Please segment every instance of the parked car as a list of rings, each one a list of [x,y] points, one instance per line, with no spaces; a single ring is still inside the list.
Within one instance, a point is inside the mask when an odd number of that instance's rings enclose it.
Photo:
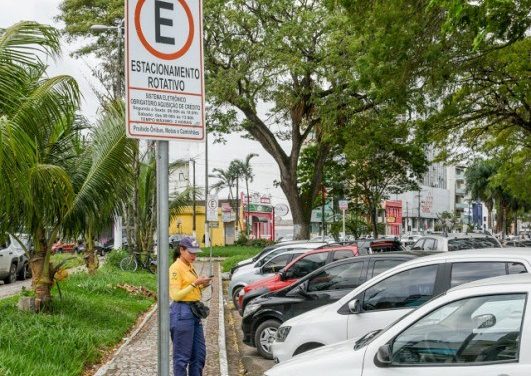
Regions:
[[[307,312],[284,322],[278,330],[283,335],[277,336],[271,347],[276,361],[281,362],[310,349],[361,336],[370,330],[380,329],[436,296],[451,288],[474,280],[508,274],[516,274],[531,271],[531,248],[506,248],[503,253],[493,249],[472,250],[465,252],[447,252],[415,259],[400,265],[379,275],[360,286],[336,302]]]
[[[308,241],[302,240],[298,240],[294,241],[290,241],[282,242],[268,246],[264,247],[259,253],[252,257],[238,262],[235,266],[231,268],[229,276],[231,276],[240,268],[247,265],[252,264],[256,262],[267,254],[278,248],[288,246],[286,245],[301,244],[308,243]],[[321,244],[325,244],[324,242],[320,242]]]
[[[500,242],[494,237],[490,235],[473,233],[466,234],[462,233],[451,233],[447,235],[439,235],[431,234],[420,238],[411,248],[412,251],[428,251],[443,252],[463,250],[487,248],[501,248]]]
[[[278,249],[278,251],[265,256],[253,265],[247,265],[252,267],[244,270],[232,276],[228,289],[229,298],[231,298],[235,307],[238,309],[238,298],[240,290],[242,289],[250,283],[265,277],[271,276],[278,272],[290,262],[301,254],[313,248],[291,248]]]
[[[77,243],[73,242],[69,242],[57,241],[57,242],[53,244],[51,248],[52,254],[59,253],[72,253],[76,252],[77,254],[78,250]]]
[[[240,290],[238,298],[238,308],[242,315],[246,305],[253,299],[267,292],[276,291],[292,284],[301,278],[326,264],[342,259],[357,256],[359,255],[357,245],[353,244],[346,246],[323,246],[300,255],[285,266],[281,272],[268,277],[257,280],[249,284]]]
[[[369,253],[377,253],[394,252],[405,251],[406,249],[399,240],[395,239],[377,239],[379,240],[374,240],[370,242],[369,249]]]
[[[415,254],[399,253],[393,254],[381,254],[366,256],[353,257],[333,262],[318,269],[291,285],[281,290],[265,294],[255,299],[245,307],[242,323],[243,340],[247,345],[256,347],[260,355],[269,359],[273,358],[270,347],[278,328],[284,321],[310,310],[336,301],[369,279],[392,267],[417,257]]]
[[[505,242],[504,242],[503,246],[506,247],[531,247],[531,240],[520,239],[516,239],[514,240],[509,240]]]
[[[0,279],[6,284],[14,283],[17,279],[24,280],[31,277],[31,270],[29,266],[28,258],[21,244],[11,235],[5,234],[7,235],[0,236]],[[29,236],[21,234],[18,238],[23,242],[25,246],[29,249],[30,245]]]
[[[525,274],[484,279],[459,286],[436,298],[382,330],[374,330],[355,340],[349,340],[308,352],[276,366],[265,372],[265,376],[321,376],[325,374],[337,376],[416,376],[427,375],[434,376],[461,375],[474,376],[497,375],[526,376],[531,374],[531,315],[525,313],[531,311],[531,275]],[[285,330],[280,335],[289,335],[289,331]]]
[[[408,249],[412,247],[414,243],[422,237],[421,235],[408,235],[404,234],[404,235],[400,237],[400,241],[405,248]]]

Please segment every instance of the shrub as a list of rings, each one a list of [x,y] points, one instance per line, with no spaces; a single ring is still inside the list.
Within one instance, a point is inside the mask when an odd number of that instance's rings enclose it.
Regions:
[[[124,258],[129,254],[126,250],[122,249],[116,249],[118,250],[113,250],[109,253],[108,253],[106,257],[105,264],[111,267],[119,268],[120,261]]]

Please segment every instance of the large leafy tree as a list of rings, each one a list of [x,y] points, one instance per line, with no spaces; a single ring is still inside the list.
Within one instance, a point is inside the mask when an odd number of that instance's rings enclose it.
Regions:
[[[209,115],[209,126],[217,135],[238,131],[255,140],[275,159],[280,171],[280,186],[286,196],[291,208],[296,238],[307,238],[313,200],[321,188],[323,167],[333,145],[328,136],[346,124],[346,119],[375,105],[358,86],[350,67],[344,35],[351,30],[345,17],[336,12],[331,12],[319,1],[294,2],[287,0],[281,0],[269,3],[239,0],[228,3],[218,0],[205,1],[205,58],[207,89],[211,105]],[[298,167],[301,150],[310,140],[314,141],[317,149],[313,175],[306,191],[299,190]],[[290,141],[290,148],[286,151],[281,145],[281,141]]]
[[[374,238],[378,237],[377,210],[388,192],[399,193],[409,190],[417,189],[417,182],[426,170],[428,164],[423,143],[411,137],[409,122],[400,121],[392,114],[378,113],[356,118],[355,122],[365,122],[355,127],[348,128],[345,132],[346,143],[344,152],[347,159],[348,173],[350,177],[346,182],[352,197],[363,202],[368,209]]]
[[[123,64],[117,65],[118,55],[123,56],[123,43],[119,43],[118,34],[115,30],[95,31],[90,28],[94,25],[119,26],[124,18],[124,0],[107,0],[103,1],[85,0],[63,0],[59,7],[60,14],[56,17],[65,24],[64,32],[69,42],[82,41],[81,47],[74,52],[75,56],[80,57],[92,55],[101,60],[101,69],[93,68],[93,72],[106,89],[108,93],[116,99],[120,97],[124,86],[117,88],[118,78],[124,76]],[[120,52],[117,48],[121,45]]]
[[[343,0],[339,2],[348,12],[356,33],[352,34],[364,66],[357,68],[362,81],[370,83],[377,95],[399,100],[399,96],[416,116],[426,121],[418,122],[420,129],[442,150],[441,157],[449,159],[468,158],[470,149],[501,157],[529,163],[531,104],[530,100],[531,82],[529,75],[531,61],[528,57],[531,40],[529,32],[531,24],[531,0],[513,1],[419,0],[415,1],[355,0]],[[338,2],[328,1],[331,7],[337,6]]]

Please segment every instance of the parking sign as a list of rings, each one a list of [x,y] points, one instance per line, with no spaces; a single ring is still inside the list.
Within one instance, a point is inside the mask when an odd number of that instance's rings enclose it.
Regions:
[[[203,141],[205,132],[203,55],[202,36],[202,5],[200,0],[127,0],[126,9],[126,102],[127,106],[126,117],[127,133],[129,137],[145,139]]]

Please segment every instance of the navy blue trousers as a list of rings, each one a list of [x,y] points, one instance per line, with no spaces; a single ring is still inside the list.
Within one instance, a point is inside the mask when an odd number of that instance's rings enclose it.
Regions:
[[[174,376],[201,376],[204,368],[206,356],[206,348],[203,327],[200,319],[194,316],[188,304],[177,302],[172,302],[170,309],[170,330],[173,346],[173,364]]]

